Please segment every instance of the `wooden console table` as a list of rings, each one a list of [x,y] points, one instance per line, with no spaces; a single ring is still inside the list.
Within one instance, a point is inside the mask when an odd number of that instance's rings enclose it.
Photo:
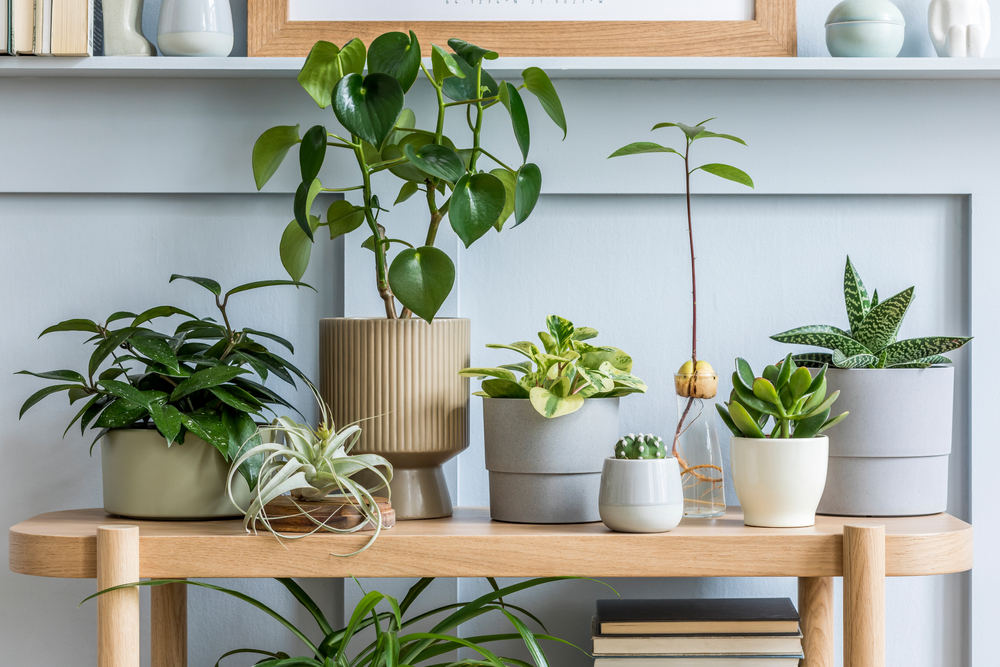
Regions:
[[[885,667],[885,577],[944,574],[966,571],[972,568],[972,526],[947,514],[907,518],[875,519],[819,517],[815,527],[796,529],[744,528],[738,509],[716,520],[686,521],[670,533],[648,535],[612,533],[601,524],[533,525],[492,523],[484,509],[458,509],[453,518],[403,522],[384,532],[370,549],[352,558],[330,556],[352,550],[365,542],[364,536],[318,535],[281,545],[270,534],[246,535],[237,521],[181,522],[136,521],[109,517],[100,509],[45,513],[10,528],[10,568],[15,572],[38,576],[97,579],[98,589],[145,578],[338,577],[526,577],[572,575],[595,577],[722,577],[775,576],[799,578],[799,602],[806,667],[834,667],[833,577],[844,577],[844,664],[848,667]],[[139,600],[136,588],[109,593],[98,599],[98,667],[139,667]],[[186,666],[186,586],[174,584],[152,588],[152,667]]]

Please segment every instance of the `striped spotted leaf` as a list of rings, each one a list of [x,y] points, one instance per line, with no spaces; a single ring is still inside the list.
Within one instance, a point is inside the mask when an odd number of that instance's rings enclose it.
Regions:
[[[844,278],[844,294],[849,323],[852,331],[856,331],[860,327],[871,307],[871,301],[861,278],[848,257],[846,263]]]
[[[877,356],[867,353],[856,354],[849,356],[845,355],[839,350],[834,350],[832,357],[833,364],[839,368],[874,368],[879,360]]]
[[[820,368],[826,365],[833,365],[832,355],[828,353],[802,353],[793,355],[793,359],[797,365],[809,368]]]
[[[921,363],[923,359],[945,353],[960,348],[972,339],[968,337],[953,337],[939,336],[901,340],[886,347],[886,366],[897,367],[904,364]]]
[[[854,337],[872,351],[878,351],[895,342],[902,321],[912,300],[914,288],[910,287],[870,309],[860,326],[852,327]]]
[[[948,364],[952,363],[951,359],[942,355],[933,355],[907,363],[890,366],[890,368],[926,368],[932,365]]]
[[[836,327],[825,325],[808,325],[770,336],[774,341],[785,343],[808,345],[841,351],[845,356],[853,356],[859,354],[871,354],[871,350],[852,338],[849,333]]]

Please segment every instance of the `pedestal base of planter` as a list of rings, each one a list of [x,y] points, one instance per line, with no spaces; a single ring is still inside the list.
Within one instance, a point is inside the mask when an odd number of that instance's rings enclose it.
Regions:
[[[533,474],[489,472],[490,494],[490,513],[493,520],[516,523],[536,523],[541,524],[597,522],[601,520],[598,503],[601,479],[601,473],[545,474]]]
[[[406,468],[394,467],[392,480],[390,484],[391,494],[391,501],[397,520],[432,519],[452,516],[453,508],[442,466],[432,466],[420,468]]]

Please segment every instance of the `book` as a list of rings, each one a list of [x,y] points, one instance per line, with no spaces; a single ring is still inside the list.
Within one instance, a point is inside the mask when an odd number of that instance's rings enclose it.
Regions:
[[[36,55],[51,55],[52,0],[34,0],[34,33],[32,54]]]
[[[11,26],[10,13],[11,11],[10,0],[0,0],[0,54],[4,55],[11,53]]]
[[[680,656],[658,657],[600,657],[594,660],[594,667],[798,667],[799,661],[803,658],[803,654],[795,655],[767,656],[732,655],[726,656]]]
[[[92,0],[51,0],[52,4],[51,35],[51,55],[58,56],[88,56],[93,54],[93,30],[94,6]]]
[[[13,36],[13,54],[30,54],[33,50],[34,26],[34,0],[11,0],[11,28]]]
[[[593,652],[595,656],[626,656],[631,655],[650,656],[666,654],[703,655],[741,654],[750,655],[797,655],[802,653],[801,633],[790,635],[661,635],[645,636],[611,635],[593,637]]]
[[[730,598],[726,599],[609,599],[597,601],[598,634],[603,635],[714,634],[721,633],[747,635],[756,634],[798,633],[799,616],[789,598]]]

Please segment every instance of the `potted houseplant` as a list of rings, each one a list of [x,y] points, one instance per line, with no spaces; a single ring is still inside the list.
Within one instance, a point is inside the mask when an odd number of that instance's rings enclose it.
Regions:
[[[683,515],[684,501],[678,461],[670,453],[661,437],[648,434],[627,434],[615,444],[615,456],[605,459],[602,472],[599,502],[600,518],[611,530],[634,533],[656,533],[670,531],[678,525]]]
[[[464,377],[483,378],[481,391],[475,393],[483,397],[485,458],[490,480],[490,512],[494,520],[529,523],[575,523],[601,520],[597,502],[606,447],[618,437],[619,397],[647,390],[642,380],[631,374],[632,358],[617,347],[596,346],[588,342],[599,334],[590,327],[577,327],[567,319],[552,314],[546,320],[547,330],[538,333],[542,348],[528,341],[486,346],[514,351],[523,357],[522,361],[493,368],[466,368],[460,372]]]
[[[728,180],[752,188],[753,182],[749,175],[734,166],[720,163],[708,163],[695,166],[692,162],[692,147],[697,140],[720,139],[746,146],[745,140],[733,135],[709,131],[706,126],[713,117],[694,125],[677,122],[663,122],[653,125],[652,130],[674,128],[682,131],[684,143],[680,150],[649,141],[634,142],[614,151],[608,158],[645,154],[664,154],[681,159],[683,166],[691,282],[691,353],[675,374],[675,389],[677,397],[677,420],[673,435],[671,451],[680,464],[684,488],[685,516],[707,518],[721,516],[726,510],[721,452],[711,409],[706,407],[705,401],[714,398],[717,392],[718,378],[710,363],[698,358],[697,281],[691,191],[692,176],[700,172]]]
[[[798,367],[789,354],[781,363],[767,366],[760,377],[755,377],[750,365],[743,359],[737,359],[730,399],[726,406],[717,405],[720,416],[732,432],[731,463],[734,486],[742,507],[745,525],[768,527],[800,527],[814,525],[816,510],[826,482],[829,438],[822,433],[845,418],[847,411],[831,418],[831,409],[840,392],[827,393],[826,366],[822,367],[814,377],[806,367]]]
[[[450,515],[451,503],[440,465],[468,446],[468,382],[455,372],[469,363],[469,321],[435,317],[454,285],[455,267],[450,257],[435,245],[446,221],[466,247],[493,230],[516,226],[528,218],[540,194],[541,170],[529,160],[530,130],[521,90],[536,95],[543,109],[565,134],[566,122],[561,103],[547,74],[536,66],[523,70],[521,83],[497,82],[483,66],[499,54],[457,39],[430,49],[430,68],[421,62],[421,47],[415,33],[390,32],[376,38],[368,48],[357,38],[340,47],[322,41],[313,46],[297,79],[320,108],[330,108],[345,132],[344,137],[318,124],[300,134],[298,125],[268,128],[255,142],[252,159],[256,185],[260,189],[276,171],[290,149],[297,145],[301,182],[293,199],[293,218],[281,236],[280,251],[283,264],[294,280],[304,275],[316,233],[336,238],[363,226],[370,233],[362,245],[373,257],[375,287],[384,308],[385,318],[326,318],[320,324],[321,392],[338,424],[360,414],[371,415],[357,450],[384,455],[395,467],[393,483],[398,518],[421,518]],[[419,194],[426,206],[426,227],[417,244],[389,231],[390,207]],[[487,117],[506,115],[512,126],[518,161],[504,161],[500,149],[483,141]],[[354,174],[336,173],[325,186],[319,178],[328,150],[346,151],[357,168]],[[435,101],[431,109],[419,111],[428,124],[422,126],[406,102],[424,95],[412,87],[419,76],[425,79]],[[313,203],[320,193],[348,193],[353,201],[334,201],[323,216],[313,214]],[[468,136],[445,135],[446,116],[468,119]],[[397,179],[398,187],[380,197],[376,185],[381,177]]]
[[[826,490],[819,508],[820,513],[861,516],[891,516],[931,514],[947,510],[948,464],[951,449],[954,370],[944,353],[963,347],[971,338],[955,336],[939,336],[898,340],[900,327],[914,295],[914,286],[882,301],[876,291],[870,295],[848,256],[844,276],[844,293],[849,329],[825,325],[803,326],[771,336],[775,341],[825,348],[831,352],[797,354],[794,358],[799,365],[831,365],[827,376],[830,387],[843,390],[845,403],[853,415],[849,424],[840,429],[832,447]]]
[[[292,351],[292,344],[277,335],[250,328],[234,328],[227,310],[231,296],[268,286],[305,284],[294,281],[274,280],[243,284],[224,292],[217,282],[207,278],[173,275],[170,280],[192,281],[212,293],[221,321],[199,317],[171,305],[157,306],[138,314],[120,310],[101,322],[87,319],[69,319],[43,330],[42,336],[55,332],[81,332],[88,335],[87,342],[93,349],[84,372],[66,369],[26,374],[56,382],[32,394],[21,407],[21,416],[46,396],[65,393],[71,403],[82,403],[63,435],[77,424],[83,434],[89,427],[98,431],[93,443],[101,442],[104,508],[108,513],[139,518],[176,519],[213,518],[239,514],[227,497],[226,480],[230,462],[241,460],[231,494],[241,508],[249,502],[249,488],[256,485],[260,462],[259,457],[241,457],[241,452],[259,442],[258,424],[275,406],[292,407],[285,399],[263,384],[270,376],[294,386],[296,377],[306,379],[294,365],[261,343],[272,340]],[[183,319],[170,333],[150,328],[151,322],[177,315]]]
[[[236,648],[224,653],[215,664],[228,665],[232,656],[252,656],[256,667],[384,667],[390,665],[430,666],[435,665],[492,665],[496,667],[512,667],[528,665],[523,660],[498,654],[493,647],[499,642],[517,641],[524,645],[536,667],[549,667],[543,646],[547,643],[556,643],[572,647],[588,658],[586,651],[565,640],[550,635],[538,617],[523,607],[509,601],[515,593],[568,577],[550,577],[525,580],[502,588],[490,577],[491,590],[475,599],[419,611],[412,608],[434,579],[423,578],[414,583],[401,601],[375,590],[365,592],[353,610],[346,614],[347,622],[342,626],[333,624],[316,601],[292,578],[277,578],[301,606],[302,615],[310,618],[319,627],[319,638],[260,601],[242,592],[209,583],[183,579],[149,580],[115,586],[88,596],[83,602],[112,591],[141,586],[156,586],[178,583],[223,593],[248,604],[271,617],[302,643],[305,655],[291,657],[286,653],[265,648]],[[459,631],[461,624],[488,615],[510,624],[509,631],[471,637]],[[453,651],[468,651],[476,657],[456,662],[441,662]]]

